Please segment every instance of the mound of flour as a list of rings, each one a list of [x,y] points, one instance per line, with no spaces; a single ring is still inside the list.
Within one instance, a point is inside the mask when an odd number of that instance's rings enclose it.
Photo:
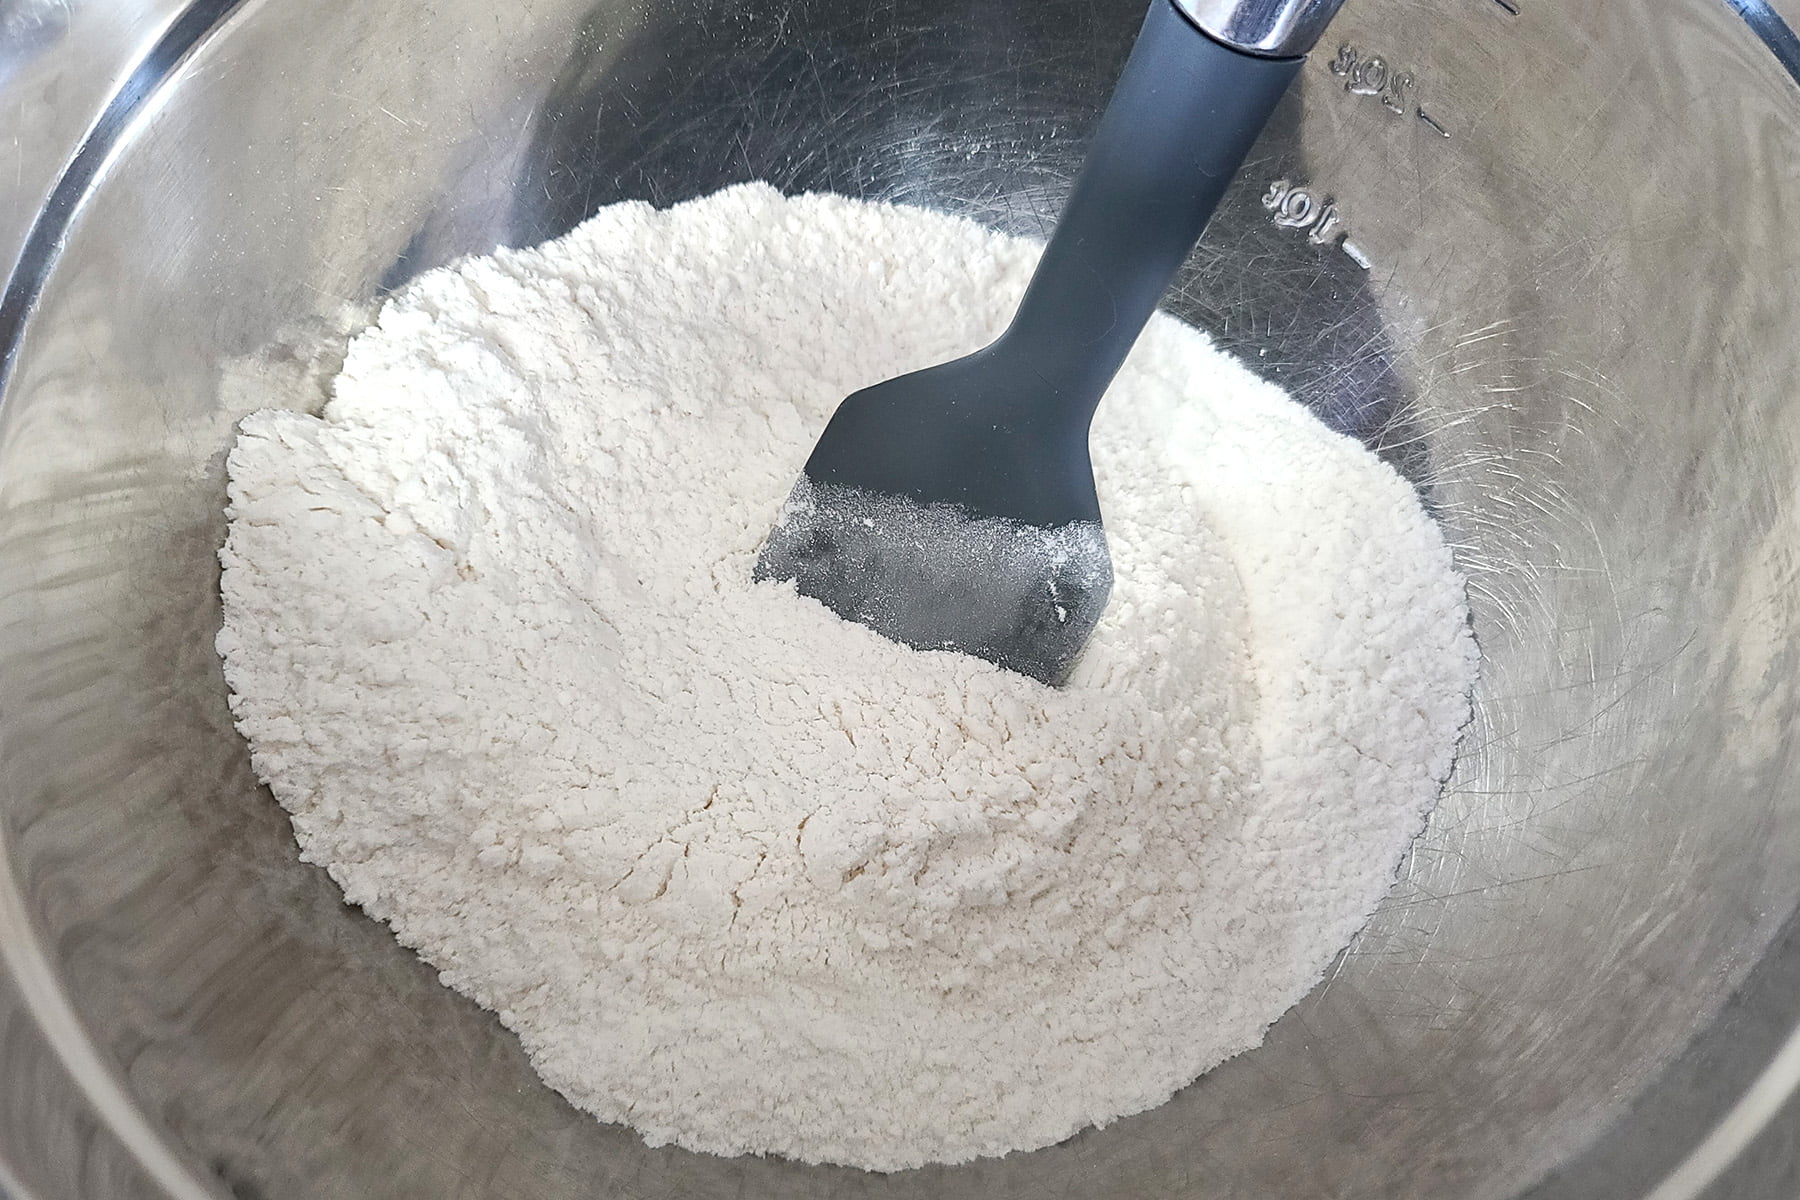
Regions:
[[[354,342],[323,417],[268,410],[246,418],[231,456],[220,649],[256,767],[290,815],[304,857],[518,1035],[545,1079],[580,1107],[658,1143],[892,1169],[1040,1146],[1154,1105],[1222,1059],[1256,1045],[1269,1024],[1309,989],[1377,903],[1449,766],[1476,660],[1449,554],[1405,481],[1172,319],[1154,320],[1097,417],[1094,452],[1117,578],[1111,606],[1068,687],[1056,691],[961,655],[901,648],[778,584],[750,582],[753,559],[835,402],[861,385],[972,350],[998,333],[1026,283],[1037,248],[938,214],[744,186],[665,211],[620,204],[543,247],[473,259],[418,279]]]

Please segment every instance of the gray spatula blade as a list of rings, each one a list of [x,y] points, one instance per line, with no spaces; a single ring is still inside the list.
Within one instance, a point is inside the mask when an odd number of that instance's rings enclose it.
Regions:
[[[1065,681],[1104,610],[1113,580],[1105,536],[1098,522],[1075,522],[1051,530],[1007,519],[975,516],[953,505],[921,505],[903,497],[817,482],[801,477],[758,559],[755,574],[758,579],[794,579],[800,593],[819,600],[843,617],[916,649],[960,651],[1054,686]]]

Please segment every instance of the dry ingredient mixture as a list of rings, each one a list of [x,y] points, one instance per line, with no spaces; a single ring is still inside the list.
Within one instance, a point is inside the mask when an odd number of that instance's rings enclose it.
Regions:
[[[721,1154],[759,1152],[887,1170],[1037,1147],[1155,1105],[1220,1060],[1257,1045],[1268,1025],[1311,988],[1377,903],[1448,770],[1477,660],[1449,553],[1406,482],[1174,319],[1154,319],[1097,417],[1093,448],[1118,581],[1110,608],[1068,688],[1056,691],[964,656],[904,649],[777,584],[750,582],[752,562],[829,411],[857,387],[972,350],[998,333],[1026,283],[1038,249],[945,215],[750,185],[670,209],[615,205],[555,243],[466,261],[418,279],[355,342],[323,416],[271,410],[246,418],[232,454],[220,648],[257,769],[290,813],[303,856],[517,1034],[545,1079],[583,1109],[663,1142]]]

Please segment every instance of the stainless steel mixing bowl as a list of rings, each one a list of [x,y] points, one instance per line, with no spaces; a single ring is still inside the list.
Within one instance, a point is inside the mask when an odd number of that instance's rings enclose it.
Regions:
[[[1044,230],[1135,25],[1141,0],[520,0],[0,0],[0,353],[6,354],[0,440],[0,1190],[42,1200],[217,1197],[1154,1198],[1613,1198],[1793,1195],[1795,1109],[1780,1110],[1800,1069],[1800,767],[1790,746],[1800,654],[1795,562],[1800,472],[1800,47],[1774,10],[1748,0],[1353,0],[1291,95],[1184,278],[1173,305],[1416,479],[1458,546],[1486,659],[1476,722],[1449,792],[1370,927],[1268,1039],[1155,1110],[1031,1155],[889,1176],[647,1149],[630,1132],[590,1123],[536,1081],[515,1043],[296,860],[284,816],[251,776],[212,649],[223,452],[236,418],[254,405],[316,406],[345,337],[389,288],[461,253],[545,238],[620,197],[670,202],[750,177],[948,208],[1015,231]]]

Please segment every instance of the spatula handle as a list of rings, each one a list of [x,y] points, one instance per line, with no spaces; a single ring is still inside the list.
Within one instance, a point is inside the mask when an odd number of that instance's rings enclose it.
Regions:
[[[1206,35],[1168,0],[1154,1],[1089,149],[1089,155],[1010,328],[993,349],[1043,380],[1041,420],[1077,424],[1083,435],[1096,405],[1216,207],[1262,127],[1304,60],[1297,58],[1269,58],[1230,48]]]
[[[1304,55],[1313,47],[1342,4],[1342,0],[1175,0],[1176,6],[1202,31],[1222,44],[1249,54],[1278,58]]]

